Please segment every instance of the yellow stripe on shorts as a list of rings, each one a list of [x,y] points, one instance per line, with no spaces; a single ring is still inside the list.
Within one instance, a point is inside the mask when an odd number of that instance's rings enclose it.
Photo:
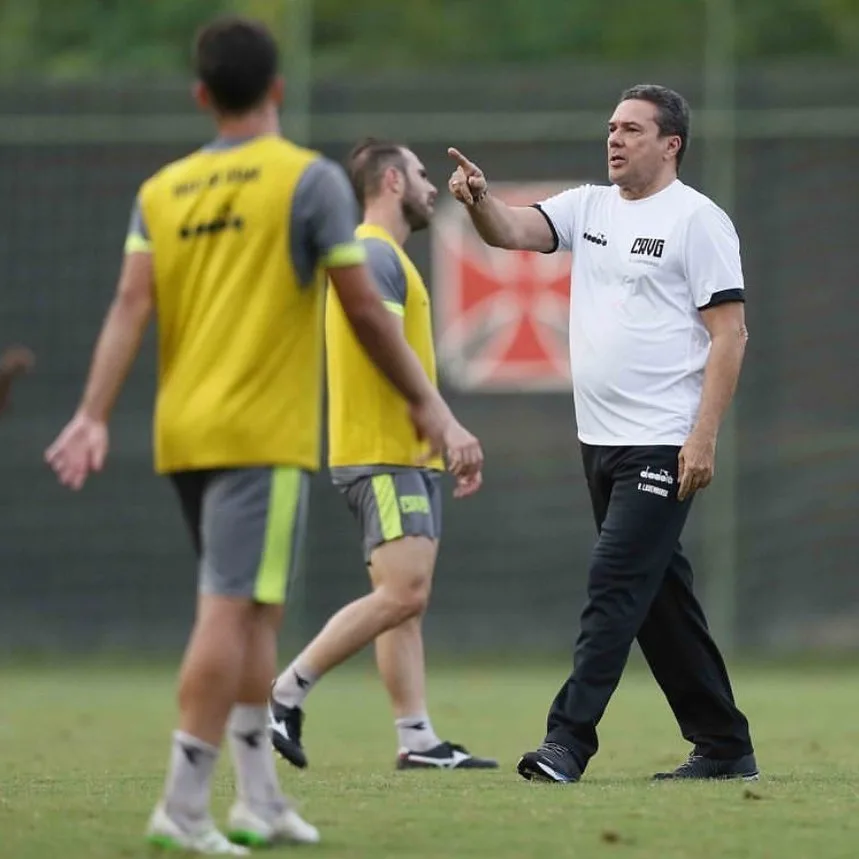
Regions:
[[[403,305],[397,302],[389,300],[383,300],[383,305],[391,312],[398,316],[403,317],[405,316],[405,310]]]
[[[372,477],[372,485],[379,513],[382,538],[386,541],[394,540],[403,536],[403,530],[398,500],[393,476],[389,474],[381,474]]]
[[[273,468],[263,552],[255,583],[254,598],[256,602],[268,604],[280,604],[284,603],[292,556],[292,552],[301,491],[301,471],[296,468]]]

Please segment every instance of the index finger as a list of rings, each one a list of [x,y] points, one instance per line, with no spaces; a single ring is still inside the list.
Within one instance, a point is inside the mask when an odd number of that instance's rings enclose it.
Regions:
[[[449,147],[448,150],[448,155],[454,159],[464,170],[473,172],[477,170],[476,165],[463,155],[460,151],[453,147]]]

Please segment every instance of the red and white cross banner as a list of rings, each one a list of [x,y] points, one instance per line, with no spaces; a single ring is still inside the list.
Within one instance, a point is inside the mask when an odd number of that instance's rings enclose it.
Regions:
[[[487,246],[478,236],[463,206],[448,198],[441,203],[432,221],[432,270],[435,334],[440,372],[448,384],[461,390],[508,392],[570,390],[568,331],[571,255],[565,251],[552,254],[501,250]],[[554,183],[493,184],[492,193],[510,205],[530,205],[580,182]]]

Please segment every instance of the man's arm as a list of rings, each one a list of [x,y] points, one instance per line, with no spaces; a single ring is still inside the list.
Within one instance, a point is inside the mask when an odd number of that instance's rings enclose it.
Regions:
[[[404,336],[403,330],[407,285],[405,273],[395,251],[387,242],[376,238],[368,238],[360,242],[366,253],[366,266],[372,288],[381,300],[383,306],[390,316],[389,322]],[[335,281],[336,273],[331,271],[332,282],[337,290]],[[372,356],[366,345],[362,344],[365,349]],[[342,305],[342,295],[337,291]],[[360,316],[360,306],[355,312]],[[350,319],[354,331],[355,322]]]
[[[449,148],[448,153],[458,165],[449,179],[449,189],[455,198],[464,205],[477,231],[486,243],[492,246],[510,250],[528,250],[548,253],[558,249],[558,237],[550,219],[537,207],[511,207],[493,196],[488,189],[487,181],[481,169],[454,148]]]
[[[425,372],[417,356],[406,341],[399,318],[384,306],[366,264],[366,250],[355,238],[357,203],[344,171],[330,161],[316,168],[315,189],[301,191],[309,196],[309,237],[317,258],[328,275],[356,337],[373,362],[409,403],[411,417],[418,436],[429,443],[430,452],[446,454],[449,469],[460,479],[478,486],[483,454],[478,440],[458,423],[442,397]]]
[[[125,255],[115,295],[105,319],[96,345],[79,411],[94,421],[107,423],[123,384],[137,355],[154,307],[154,279],[151,253],[136,251]]]
[[[416,406],[439,396],[415,354],[405,339],[399,318],[388,310],[382,302],[367,267],[363,264],[347,266],[333,266],[328,269],[328,273],[339,300],[357,338],[371,359],[411,405]]]
[[[83,395],[75,414],[46,452],[45,459],[62,483],[76,491],[82,488],[91,472],[102,470],[108,450],[107,422],[138,351],[154,306],[154,278],[150,244],[139,210],[135,207],[121,271],[114,298],[108,311],[95,347]]]
[[[711,346],[705,369],[700,407],[693,433],[715,442],[722,420],[734,396],[740,375],[748,334],[745,323],[744,305],[740,300],[716,305],[701,311],[701,317],[710,334]]]
[[[694,300],[711,337],[711,346],[705,370],[701,402],[693,433],[714,443],[722,420],[733,397],[738,381],[748,335],[745,324],[744,307],[744,285],[738,237],[730,217],[715,205],[706,205],[693,214],[689,224],[686,249],[687,271]]]
[[[695,423],[689,437],[680,452],[678,496],[680,500],[709,484],[714,474],[716,445],[719,428],[736,391],[748,337],[744,313],[744,283],[737,234],[728,216],[716,206],[709,205],[697,211],[690,220],[686,243],[686,270],[693,299],[710,336],[711,344],[705,367],[701,399]]]
[[[697,490],[705,488],[711,482],[715,469],[715,455],[718,432],[723,418],[733,398],[738,382],[748,335],[744,320],[744,304],[739,301],[732,301],[701,310],[701,316],[711,336],[711,345],[705,369],[700,407],[694,427],[679,455],[679,474],[678,499],[682,501]]]
[[[293,208],[302,223],[297,224],[299,232],[304,233],[315,257],[327,273],[359,342],[380,370],[413,406],[438,397],[415,354],[406,341],[398,321],[385,307],[366,264],[366,248],[354,235],[357,224],[357,203],[343,169],[326,159],[312,164],[297,190]]]
[[[488,245],[508,250],[524,250],[550,253],[558,248],[558,240],[551,224],[537,207],[513,207],[506,204],[486,190],[479,200],[470,205],[466,205],[466,209],[479,235]]]
[[[407,298],[407,278],[401,262],[396,252],[388,242],[375,238],[367,238],[362,241],[367,253],[367,265],[385,308],[397,328],[402,332]],[[458,449],[471,446],[479,448],[479,443],[468,431],[458,425],[455,419],[450,414],[445,440],[447,451],[449,459],[456,458]],[[478,466],[477,470],[460,472],[457,476],[457,484],[454,490],[454,497],[463,497],[473,494],[481,487],[482,477]],[[439,397],[440,406],[447,412],[447,407]]]
[[[94,351],[86,384],[78,412],[99,423],[107,423],[125,380],[136,357],[154,307],[154,277],[151,242],[138,199],[133,208],[125,244],[123,262],[114,297],[106,315]]]

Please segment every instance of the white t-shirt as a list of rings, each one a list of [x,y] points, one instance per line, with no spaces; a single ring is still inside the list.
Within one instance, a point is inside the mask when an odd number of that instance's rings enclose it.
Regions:
[[[569,336],[578,438],[586,444],[612,446],[665,444],[683,446],[693,426],[700,404],[704,369],[711,341],[698,310],[726,301],[743,300],[744,288],[738,237],[730,218],[704,195],[677,180],[651,197],[633,201],[623,200],[617,187],[587,185],[568,190],[537,204],[557,234],[557,249],[572,251],[573,257]]]

